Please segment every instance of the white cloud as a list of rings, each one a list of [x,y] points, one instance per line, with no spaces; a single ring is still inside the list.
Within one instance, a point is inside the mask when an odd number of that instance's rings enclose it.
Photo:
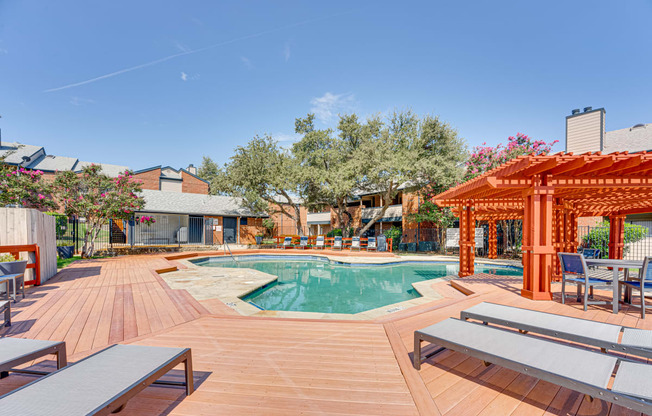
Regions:
[[[321,97],[315,97],[310,101],[311,107],[310,112],[314,113],[317,118],[324,123],[330,122],[338,113],[347,112],[353,109],[354,103],[354,94],[350,93],[338,94],[334,94],[327,92]]]
[[[254,66],[250,59],[246,58],[248,57],[241,56],[241,60],[245,66],[246,68],[250,70],[254,68]]]
[[[185,82],[186,80],[187,82],[188,76],[185,72],[181,72],[181,79]]]
[[[286,42],[284,48],[284,57],[286,62],[289,61],[291,55],[291,51],[289,43]]]
[[[70,98],[70,104],[77,106],[84,106],[88,104],[94,104],[95,102],[94,100],[75,96]]]
[[[180,76],[181,80],[185,82],[189,80],[194,81],[194,80],[198,80],[200,77],[200,75],[198,74],[191,75],[186,73],[182,71]]]
[[[297,134],[275,133],[277,134],[272,134],[272,137],[278,142],[280,147],[285,148],[290,148],[293,144],[299,140],[300,140],[301,136]]]

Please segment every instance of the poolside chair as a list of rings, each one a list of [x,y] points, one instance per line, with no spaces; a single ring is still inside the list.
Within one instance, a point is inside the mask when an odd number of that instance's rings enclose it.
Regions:
[[[600,251],[601,250],[597,249],[584,248],[580,254],[582,254],[583,255],[585,259],[595,259],[600,258]]]
[[[47,355],[56,355],[57,367],[59,370],[67,365],[66,347],[65,342],[38,340],[23,338],[19,338],[5,337],[0,340],[0,378],[7,377],[9,372],[19,372],[44,375],[48,373],[31,370],[17,370],[16,367]]]
[[[361,251],[360,237],[359,237],[353,236],[355,237],[352,237],[350,250],[352,251],[355,249],[357,249],[359,251]]]
[[[325,249],[325,244],[324,236],[322,235],[318,236],[317,235],[315,247],[317,249]]]
[[[299,248],[303,249],[307,249],[308,247],[308,237],[306,236],[302,236],[301,235],[300,240]]]
[[[562,304],[565,304],[566,295],[565,290],[566,283],[577,284],[577,299],[580,303],[582,296],[581,291],[584,286],[583,304],[585,312],[589,304],[608,304],[611,302],[599,301],[589,301],[589,292],[593,296],[593,287],[610,287],[611,281],[589,276],[589,270],[586,264],[583,254],[571,253],[558,253],[562,271],[562,286],[561,290]],[[619,299],[613,299],[612,302],[617,302]]]
[[[367,246],[367,251],[368,251],[372,250],[377,251],[377,245],[376,238],[374,237],[368,237]]]
[[[652,359],[652,331],[605,323],[584,319],[496,304],[487,302],[483,302],[461,312],[459,317],[463,320],[475,320],[488,324],[494,324],[518,330],[525,333],[529,332],[543,335],[601,348],[603,352],[614,351]]]
[[[621,359],[617,357],[511,331],[450,318],[414,333],[414,349],[413,364],[418,371],[421,366],[421,342],[426,341],[440,347],[436,352],[448,349],[482,360],[487,366],[493,364],[527,375],[594,397],[647,414],[652,414],[652,385],[649,381],[652,377],[652,365]],[[615,371],[615,379],[611,389],[607,388]]]
[[[340,236],[335,236],[332,248],[333,250],[336,249],[342,250],[342,237]]]
[[[285,237],[281,247],[284,249],[286,249],[289,247],[293,247],[292,241],[292,237]]]
[[[4,301],[0,301],[0,312],[4,311],[4,326],[7,327],[11,326],[11,303],[8,299]]]
[[[114,345],[0,397],[0,412],[4,414],[27,415],[107,415],[122,410],[131,398],[181,363],[185,363],[185,384],[166,381],[157,384],[185,385],[187,396],[193,393],[191,349],[187,348],[172,348],[131,345]]]
[[[652,291],[652,257],[646,257],[643,262],[643,266],[638,275],[638,278],[632,279],[631,277],[627,280],[619,282],[620,286],[624,286],[628,289],[635,289],[639,292],[641,300],[641,318],[645,320],[645,312],[646,308],[645,303],[645,293]]]

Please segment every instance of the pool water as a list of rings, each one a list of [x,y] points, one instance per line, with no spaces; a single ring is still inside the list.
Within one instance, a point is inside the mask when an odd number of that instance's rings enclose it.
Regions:
[[[242,299],[262,309],[273,310],[353,314],[420,297],[419,293],[412,287],[412,283],[458,274],[458,263],[428,262],[406,262],[388,265],[355,265],[330,261],[324,258],[287,258],[256,256],[236,256],[237,262],[231,258],[219,257],[206,258],[193,261],[197,265],[211,267],[248,268],[278,276],[278,280],[255,291]],[[476,273],[522,276],[522,269],[511,267],[475,264]]]

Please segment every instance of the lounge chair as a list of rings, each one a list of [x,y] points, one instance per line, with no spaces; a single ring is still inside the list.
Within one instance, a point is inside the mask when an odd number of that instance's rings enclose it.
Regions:
[[[322,235],[318,236],[317,235],[315,247],[317,249],[325,249],[325,246],[324,241],[325,243],[324,236]]]
[[[28,370],[16,370],[15,367],[32,361],[35,359],[51,354],[56,355],[57,367],[59,370],[67,365],[66,347],[65,342],[55,341],[36,340],[24,338],[19,338],[5,337],[0,340],[0,378],[6,377],[9,372],[18,372],[43,375],[48,373],[38,371]]]
[[[443,349],[450,349],[484,361],[485,365],[495,364],[499,366],[595,397],[647,414],[652,414],[652,385],[649,381],[652,377],[652,365],[636,362],[622,360],[617,357],[511,331],[450,318],[414,333],[414,367],[419,371],[421,364],[421,342],[426,341],[435,344]],[[607,387],[616,368],[615,380],[611,389]]]
[[[11,304],[9,300],[4,300],[6,301],[0,301],[0,312],[4,311],[4,326],[7,327],[11,326]]]
[[[368,251],[372,250],[377,251],[377,245],[376,238],[374,237],[368,237],[367,245],[366,247],[367,251]]]
[[[299,248],[303,249],[307,249],[308,247],[308,237],[306,236],[302,236],[301,235],[300,240]]]
[[[360,237],[352,237],[350,250],[352,251],[356,248],[359,252],[361,250]]]
[[[171,348],[128,345],[114,345],[0,397],[0,412],[4,414],[27,415],[106,415],[122,410],[127,402],[131,398],[181,363],[185,363],[185,380],[186,394],[190,395],[193,391],[191,351],[187,348]],[[161,384],[175,384],[172,382],[161,382]]]
[[[643,268],[639,272],[638,278],[633,280],[631,279],[619,282],[620,285],[630,289],[635,289],[639,291],[641,302],[641,318],[645,320],[645,312],[646,308],[645,303],[645,292],[652,291],[652,257],[645,257],[643,264]]]
[[[283,242],[280,246],[281,248],[286,249],[289,247],[293,247],[292,241],[292,237],[284,237],[284,241]]]
[[[336,249],[342,250],[342,237],[340,236],[335,236],[332,248],[333,250]]]
[[[599,301],[589,301],[589,293],[593,296],[593,287],[610,287],[611,281],[589,276],[589,269],[586,264],[584,254],[570,253],[558,253],[562,271],[562,284],[561,293],[562,303],[565,304],[566,295],[565,290],[566,283],[577,284],[577,299],[580,303],[582,295],[581,296],[582,287],[584,287],[584,293],[583,300],[584,310],[585,312],[590,304],[608,304],[611,302]],[[617,302],[619,299],[613,299],[613,302]]]
[[[652,331],[633,328],[560,315],[485,302],[483,302],[461,312],[460,317],[464,320],[472,319],[489,324],[494,324],[511,328],[524,332],[530,332],[601,348],[604,352],[613,351],[636,355],[652,359]],[[623,338],[619,341],[620,332]]]

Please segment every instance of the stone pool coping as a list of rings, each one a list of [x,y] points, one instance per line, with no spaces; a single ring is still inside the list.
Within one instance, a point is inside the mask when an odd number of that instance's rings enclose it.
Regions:
[[[421,297],[408,300],[353,314],[262,310],[241,298],[275,281],[278,277],[254,269],[209,267],[199,266],[192,261],[216,256],[207,254],[187,259],[176,260],[182,267],[177,270],[160,274],[171,289],[184,289],[199,301],[211,299],[219,300],[242,315],[293,318],[365,320],[372,319],[444,298],[433,286],[433,280],[424,280],[411,284]],[[392,258],[339,256],[331,253],[293,253],[237,253],[236,256],[263,256],[304,257],[309,258],[320,257],[343,263],[365,265],[378,265],[419,262],[458,262],[458,257],[442,256],[406,255]],[[520,267],[520,262],[508,260],[499,260],[479,259],[475,262],[481,264]],[[437,282],[457,278],[457,276],[447,276],[436,280]]]

